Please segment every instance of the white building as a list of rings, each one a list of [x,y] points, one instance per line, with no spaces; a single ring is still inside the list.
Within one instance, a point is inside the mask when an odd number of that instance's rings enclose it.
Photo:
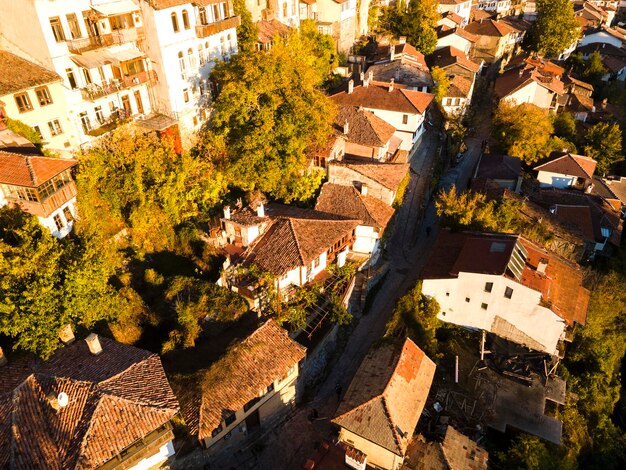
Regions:
[[[593,177],[596,167],[596,161],[590,157],[563,152],[553,152],[548,161],[532,168],[538,172],[537,179],[542,187],[552,187],[560,189],[569,188],[585,190],[592,184]]]
[[[443,230],[439,235],[436,245],[423,272],[422,292],[435,298],[440,306],[439,319],[470,329],[484,330],[535,350],[557,355],[559,342],[565,338],[565,330],[576,323],[585,324],[589,292],[582,287],[582,270],[576,265],[537,246],[519,235],[472,233],[453,233]]]
[[[324,34],[328,34],[332,36],[335,41],[338,51],[349,51],[353,45],[357,37],[358,23],[357,4],[357,0],[316,0],[316,19],[319,31]]]
[[[141,46],[145,37],[143,23],[139,7],[130,0],[27,0],[18,2],[0,2],[0,18],[11,20],[1,22],[2,47],[55,72],[63,78],[68,109],[68,118],[73,129],[65,131],[75,134],[79,144],[84,144],[112,129],[118,121],[130,118],[142,118],[152,112],[151,87],[158,81]]]
[[[297,0],[245,0],[246,8],[250,11],[253,23],[263,20],[269,21],[275,19],[286,25],[294,28],[298,28],[300,24],[300,17],[301,3]]]
[[[184,144],[189,145],[193,140],[193,132],[197,130],[209,116],[208,108],[211,98],[211,86],[208,80],[209,73],[217,61],[226,60],[238,51],[236,29],[241,19],[235,15],[231,0],[134,0],[140,4],[146,33],[145,50],[159,79],[155,87],[155,108],[160,112],[178,120]]]
[[[76,200],[77,189],[71,174],[71,169],[77,164],[77,160],[28,155],[20,155],[8,152],[0,151],[0,207],[7,205],[15,206],[37,217],[40,223],[50,231],[56,238],[63,238],[72,230],[77,213]]]
[[[511,10],[512,4],[511,0],[478,0],[477,9],[496,12],[499,16],[500,15],[504,16]]]
[[[438,12],[442,14],[452,12],[460,16],[464,20],[462,26],[464,26],[470,22],[471,8],[472,4],[472,0],[439,0]]]

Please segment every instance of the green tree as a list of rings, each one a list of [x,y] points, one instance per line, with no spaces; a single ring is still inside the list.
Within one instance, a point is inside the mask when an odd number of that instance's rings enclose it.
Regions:
[[[569,141],[573,141],[576,137],[576,122],[572,114],[568,112],[562,112],[555,115],[552,120],[555,135]]]
[[[539,108],[533,104],[525,103],[517,106],[501,103],[493,121],[496,127],[495,135],[501,147],[507,154],[519,157],[527,164],[531,164],[547,156],[552,149],[550,142],[553,127],[549,117]]]
[[[331,35],[320,33],[314,20],[308,19],[301,22],[299,31],[301,40],[305,49],[309,51],[314,56],[313,66],[323,78],[333,73],[333,71],[338,65],[338,56],[336,52],[336,45]]]
[[[597,161],[597,169],[598,173],[604,175],[608,173],[614,165],[624,159],[622,152],[622,133],[618,125],[604,122],[600,122],[589,129],[585,137],[585,143],[584,150],[586,155]]]
[[[81,164],[77,179],[79,212],[81,216],[77,227],[79,232],[105,241],[122,229],[127,229],[134,243],[148,251],[171,248],[175,242],[175,227],[196,218],[219,201],[225,187],[223,176],[216,172],[209,161],[186,154],[178,155],[170,141],[161,139],[154,133],[147,133],[133,125],[126,125],[116,130],[80,155]]]
[[[533,26],[532,36],[536,50],[547,57],[556,57],[573,44],[576,39],[580,36],[580,27],[575,17],[572,3],[568,0],[537,0],[536,5],[537,15],[537,19]]]
[[[13,340],[13,348],[33,352],[47,359],[59,346],[58,333],[65,324],[70,323],[90,327],[99,320],[109,320],[126,307],[126,303],[107,281],[113,272],[106,264],[98,251],[72,240],[58,240],[32,216],[18,209],[0,208],[0,332]]]
[[[43,140],[40,134],[34,129],[23,122],[18,120],[7,118],[6,123],[7,128],[13,132],[27,139],[37,147],[41,149],[43,145]]]
[[[602,57],[598,51],[594,51],[584,63],[584,66],[582,74],[584,78],[594,83],[596,83],[600,81],[603,75],[605,75],[608,71],[603,62]]]
[[[435,29],[440,16],[437,11],[438,3],[436,0],[413,0],[408,3],[402,0],[394,6],[385,8],[383,11],[380,22],[383,29],[390,32],[396,37],[405,36],[408,42],[413,45],[416,49],[425,55],[431,54],[435,49],[437,41],[437,35]]]
[[[233,5],[235,14],[240,16],[241,20],[241,24],[236,29],[238,47],[240,51],[246,53],[255,51],[255,47],[258,40],[258,29],[252,20],[252,16],[245,3],[245,0],[234,0]]]
[[[449,89],[450,85],[450,80],[445,71],[437,66],[431,67],[431,75],[435,84],[433,92],[435,96],[437,103],[441,104],[442,100],[446,95]]]
[[[271,50],[263,54],[238,55],[228,63],[218,64],[213,75],[222,88],[214,104],[214,111],[210,127],[204,134],[196,152],[210,161],[225,174],[230,185],[246,190],[259,190],[285,202],[306,200],[313,196],[321,180],[320,172],[308,171],[307,149],[326,145],[336,111],[335,104],[317,88],[323,81],[329,66],[326,53],[319,56],[311,48],[312,42],[305,27],[304,36],[294,31],[286,41],[277,41]]]

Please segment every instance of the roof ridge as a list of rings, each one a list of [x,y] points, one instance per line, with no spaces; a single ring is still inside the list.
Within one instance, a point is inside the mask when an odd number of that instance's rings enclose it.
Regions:
[[[384,412],[386,416],[396,443],[398,449],[402,450],[402,443],[400,435],[395,426],[388,406],[386,402],[387,401],[383,392],[381,399],[383,407]]]
[[[568,152],[568,154],[567,154],[585,174],[591,177],[593,177],[593,173],[590,175],[587,170],[582,167],[582,166],[578,161],[576,157],[580,156],[578,155],[575,156]],[[594,171],[595,173],[595,168]]]
[[[300,258],[301,266],[302,266],[306,265],[302,251],[301,245],[294,227],[292,218],[287,218],[292,235],[296,244],[297,249],[299,258]]]

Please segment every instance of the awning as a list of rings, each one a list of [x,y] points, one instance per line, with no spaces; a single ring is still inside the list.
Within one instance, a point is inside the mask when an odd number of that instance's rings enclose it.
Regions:
[[[89,51],[79,55],[73,55],[70,57],[73,62],[82,67],[88,69],[94,69],[104,65],[113,64],[119,66],[120,63],[138,59],[143,57],[146,55],[137,49],[131,48],[113,51],[105,49]]]
[[[101,14],[105,16],[114,16],[135,11],[139,11],[141,9],[131,0],[117,0],[97,5],[91,5],[92,9]]]
[[[108,52],[111,59],[112,63],[119,65],[120,63],[138,59],[143,57],[146,55],[137,49],[127,49],[114,52]]]

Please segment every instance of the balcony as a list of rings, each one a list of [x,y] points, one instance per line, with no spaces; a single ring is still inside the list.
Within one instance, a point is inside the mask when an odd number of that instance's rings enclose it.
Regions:
[[[135,86],[150,82],[156,82],[157,79],[156,74],[153,70],[150,70],[127,76],[120,79],[115,79],[99,84],[92,84],[80,90],[83,99],[88,100],[93,102],[98,99],[112,94],[117,92],[131,88]]]
[[[94,137],[99,137],[113,130],[128,120],[131,116],[122,109],[117,109],[107,118],[100,121],[96,121],[84,119],[81,120],[83,130],[85,134]]]
[[[49,196],[41,201],[33,201],[22,199],[7,197],[7,202],[13,203],[17,205],[24,211],[36,216],[46,217],[77,195],[77,189],[74,181],[70,181],[65,185]]]
[[[98,36],[92,36],[66,41],[69,52],[75,54],[80,54],[84,52],[104,47],[115,45],[119,45],[142,40],[145,38],[144,28],[128,28],[130,29],[119,30],[112,33]]]
[[[196,35],[200,38],[206,38],[232,28],[237,28],[240,24],[240,16],[235,16],[222,20],[218,22],[206,25],[196,25]]]

